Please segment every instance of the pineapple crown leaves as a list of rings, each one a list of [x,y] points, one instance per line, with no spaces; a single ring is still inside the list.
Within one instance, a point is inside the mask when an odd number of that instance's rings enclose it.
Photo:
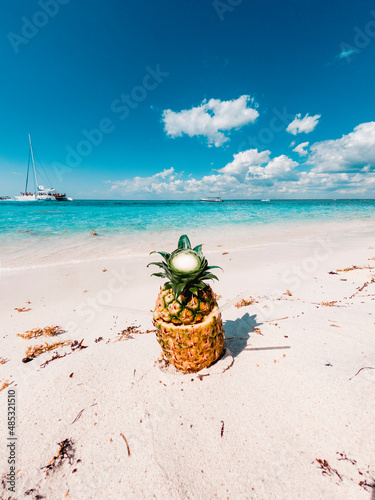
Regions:
[[[153,273],[151,276],[163,277],[168,279],[164,286],[172,289],[175,299],[177,299],[186,288],[193,294],[197,294],[199,289],[206,287],[205,280],[214,279],[218,280],[217,276],[211,273],[209,269],[218,268],[222,269],[218,266],[209,266],[207,260],[203,254],[201,244],[193,248],[187,235],[182,235],[179,239],[178,244],[178,248],[171,253],[154,251],[149,254],[157,253],[161,255],[164,260],[160,262],[150,262],[147,267],[151,265],[155,265],[161,268],[162,272]]]

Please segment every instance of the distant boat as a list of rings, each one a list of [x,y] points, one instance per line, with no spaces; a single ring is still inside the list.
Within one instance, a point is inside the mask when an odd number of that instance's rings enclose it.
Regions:
[[[265,202],[269,202],[272,200],[268,199],[263,199],[260,201]]]
[[[35,163],[30,133],[29,136],[29,143],[30,147],[29,154],[29,160],[28,164],[25,191],[18,196],[15,196],[12,201],[72,201],[72,198],[66,196],[66,194],[56,193],[56,190],[53,188],[45,188],[41,185],[39,185]],[[32,165],[34,176],[34,193],[28,191],[28,186],[30,166],[30,158],[32,161]]]
[[[208,197],[206,198],[201,198],[200,201],[203,202],[223,202],[223,200],[219,197]]]

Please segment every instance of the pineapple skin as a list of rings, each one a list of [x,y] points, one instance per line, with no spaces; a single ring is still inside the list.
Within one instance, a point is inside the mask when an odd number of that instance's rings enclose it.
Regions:
[[[214,293],[208,284],[203,289],[199,289],[197,295],[193,295],[189,294],[185,291],[179,296],[177,300],[175,299],[171,289],[167,289],[162,286],[156,302],[154,314],[154,320],[160,320],[177,325],[183,324],[188,325],[202,321],[217,305]]]
[[[171,291],[166,289],[162,288],[157,299],[153,319],[153,323],[157,330],[156,334],[158,341],[162,348],[164,357],[178,369],[186,373],[199,371],[215,362],[224,353],[225,339],[221,316],[212,289],[208,285],[199,292],[197,297],[189,297],[183,294],[175,300]]]

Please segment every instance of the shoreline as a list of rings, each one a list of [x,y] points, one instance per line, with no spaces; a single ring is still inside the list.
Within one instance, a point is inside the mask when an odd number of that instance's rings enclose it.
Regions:
[[[340,236],[350,231],[353,235],[374,232],[375,224],[372,220],[359,219],[347,221],[313,221],[305,222],[295,221],[270,223],[263,225],[246,225],[228,224],[223,227],[214,227],[208,230],[198,230],[192,227],[179,228],[153,232],[148,231],[137,233],[112,233],[108,234],[99,232],[97,237],[87,234],[73,235],[62,239],[57,236],[49,239],[42,237],[33,240],[27,239],[9,244],[0,238],[0,249],[1,253],[0,270],[4,272],[50,267],[57,265],[79,264],[110,259],[124,258],[128,256],[134,256],[138,257],[147,255],[151,249],[173,248],[181,232],[186,232],[196,241],[207,241],[204,245],[205,251],[209,253],[215,250],[222,240],[222,231],[226,234],[225,240],[227,250],[234,251],[238,249],[246,249],[261,245],[265,246],[280,243],[286,239],[294,241],[318,236],[328,233]],[[26,260],[26,265],[18,265]],[[250,236],[249,232],[256,233]]]

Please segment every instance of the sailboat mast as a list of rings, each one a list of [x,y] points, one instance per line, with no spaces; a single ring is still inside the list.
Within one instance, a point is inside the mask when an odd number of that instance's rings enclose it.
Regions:
[[[25,188],[25,193],[27,193],[28,185],[29,170],[30,166],[30,161],[31,153],[29,148],[29,155],[28,159],[27,174]]]
[[[32,147],[31,138],[30,134],[28,134],[29,138],[30,149],[32,160],[34,172],[35,182],[35,192],[37,192],[38,187],[38,183],[36,170],[34,156]]]

